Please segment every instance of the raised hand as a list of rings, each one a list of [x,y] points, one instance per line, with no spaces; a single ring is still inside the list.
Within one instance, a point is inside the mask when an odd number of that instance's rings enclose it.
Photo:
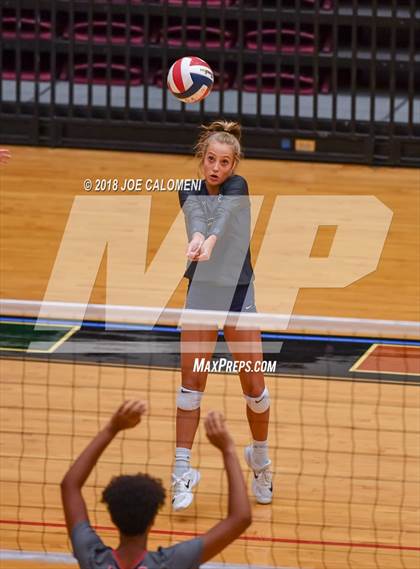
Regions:
[[[234,442],[226,427],[223,415],[217,411],[212,411],[207,416],[205,420],[205,428],[207,437],[211,443],[223,452],[234,449]]]
[[[147,412],[147,405],[144,401],[134,400],[128,400],[123,403],[114,414],[110,420],[109,427],[115,432],[134,427],[140,423],[142,416]]]

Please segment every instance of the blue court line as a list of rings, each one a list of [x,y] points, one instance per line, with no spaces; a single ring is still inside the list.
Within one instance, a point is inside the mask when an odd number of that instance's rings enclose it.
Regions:
[[[110,323],[85,321],[84,322],[76,321],[61,320],[37,319],[29,317],[0,317],[0,322],[27,322],[43,324],[59,324],[71,326],[81,326],[84,328],[96,328],[112,330],[150,331],[180,333],[180,328],[168,326],[158,326]],[[364,338],[356,337],[334,336],[306,334],[280,333],[261,332],[262,339],[271,340],[297,340],[350,343],[354,344],[359,343],[363,344],[372,343],[399,345],[420,346],[420,341],[410,340],[394,340],[368,337]],[[219,336],[223,336],[223,332],[219,330]]]

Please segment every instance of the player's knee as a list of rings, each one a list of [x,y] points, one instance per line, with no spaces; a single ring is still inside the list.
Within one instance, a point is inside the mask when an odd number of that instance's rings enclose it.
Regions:
[[[178,391],[177,400],[177,407],[182,410],[188,411],[192,411],[200,408],[201,400],[203,396],[203,392],[191,390],[181,386]]]
[[[261,414],[265,412],[269,409],[270,405],[270,401],[269,392],[266,386],[263,391],[260,395],[256,397],[252,397],[244,394],[248,407],[255,413]]]

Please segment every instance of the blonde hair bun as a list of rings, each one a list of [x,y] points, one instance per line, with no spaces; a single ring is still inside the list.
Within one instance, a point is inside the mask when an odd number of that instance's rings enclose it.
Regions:
[[[231,134],[240,141],[241,137],[241,126],[239,123],[232,121],[218,120],[212,122],[209,126],[202,125],[203,131],[208,132],[225,132]]]
[[[235,121],[217,120],[207,125],[202,125],[201,128],[202,129],[195,148],[195,156],[202,162],[206,153],[210,141],[215,141],[226,144],[232,147],[235,164],[238,164],[242,156],[240,140],[241,136],[241,125]]]

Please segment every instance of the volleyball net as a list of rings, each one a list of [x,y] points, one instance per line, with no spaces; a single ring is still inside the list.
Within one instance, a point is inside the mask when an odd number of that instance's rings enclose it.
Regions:
[[[242,391],[230,350],[222,332],[223,323],[261,329],[265,377],[271,398],[269,442],[274,475],[274,500],[270,506],[253,505],[253,526],[207,567],[235,567],[409,569],[417,567],[420,553],[418,512],[420,480],[419,436],[420,414],[420,350],[419,323],[296,316],[289,318],[270,314],[249,315],[241,323],[226,320],[226,314],[154,308],[1,301],[1,419],[2,559],[20,566],[67,566],[71,562],[59,495],[59,484],[69,465],[124,399],[139,398],[148,401],[149,414],[138,428],[122,433],[105,452],[84,491],[92,521],[105,541],[113,546],[118,538],[100,499],[102,489],[113,475],[144,471],[162,479],[169,495],[175,444],[176,393],[181,381],[180,352],[180,326],[220,326],[219,334],[202,403],[202,417],[210,409],[222,410],[236,443],[250,491],[251,477],[241,453],[250,440]],[[227,509],[227,486],[219,452],[208,443],[201,424],[193,447],[192,464],[202,473],[192,506],[181,513],[172,513],[168,499],[151,533],[149,548],[166,545],[203,533],[224,516]],[[253,351],[249,343],[242,352]]]

